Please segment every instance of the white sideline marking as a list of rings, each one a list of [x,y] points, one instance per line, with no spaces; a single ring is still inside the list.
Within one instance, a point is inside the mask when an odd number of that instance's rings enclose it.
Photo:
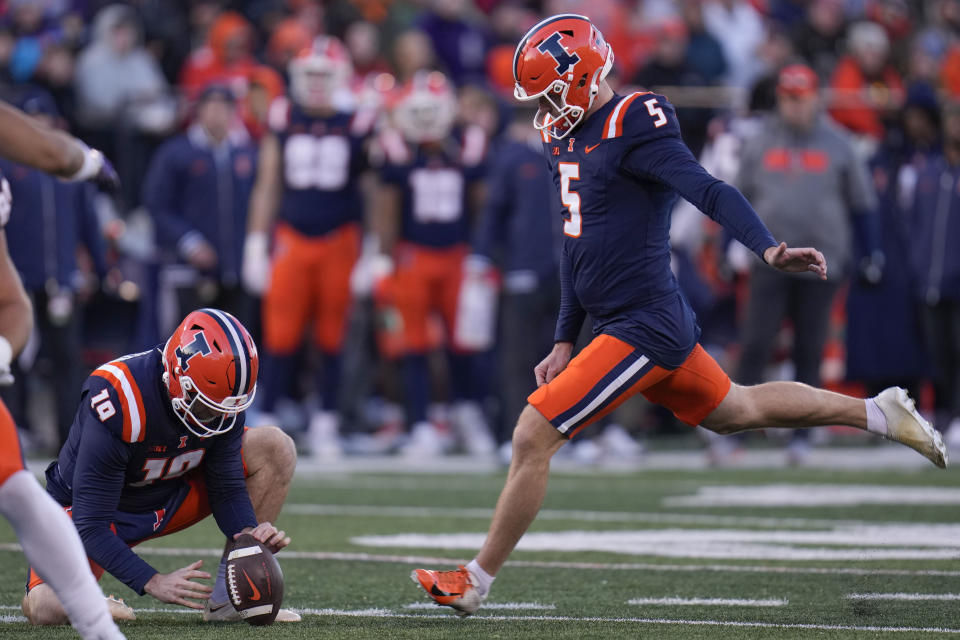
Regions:
[[[565,552],[590,551],[659,557],[761,560],[829,560],[834,561],[904,559],[960,559],[960,525],[942,525],[886,524],[874,525],[840,526],[823,531],[717,529],[683,529],[679,528],[607,531],[563,531],[527,533],[519,542],[517,549],[523,551],[556,551]],[[476,549],[482,545],[486,536],[482,533],[461,533],[439,534],[406,533],[402,534],[357,536],[350,539],[353,544],[377,547],[435,549]]]
[[[418,619],[429,618],[447,618],[460,624],[487,621],[528,621],[561,622],[626,623],[663,625],[702,626],[814,630],[839,631],[936,633],[951,634],[960,634],[960,628],[875,626],[834,625],[820,624],[783,624],[764,622],[706,620],[650,618],[620,617],[586,617],[535,615],[506,616],[502,615],[475,615],[464,619],[461,623],[449,613],[431,614],[412,614],[396,613],[388,609],[379,608],[356,610],[324,609],[314,609],[309,608],[295,610],[299,613],[307,615],[365,617]]]
[[[694,606],[736,606],[759,607],[776,607],[789,605],[789,601],[784,599],[733,599],[665,597],[663,598],[635,598],[628,600],[626,604],[636,605]],[[486,603],[482,607],[487,608]]]
[[[625,623],[668,625],[686,625],[730,627],[850,631],[877,632],[900,632],[960,634],[960,628],[926,627],[868,626],[812,624],[795,623],[791,624],[783,624],[764,622],[646,618],[547,616],[513,616],[495,615],[491,616],[480,614],[464,619],[468,621],[517,621]],[[421,619],[427,617],[443,617],[455,621],[449,613],[441,612],[441,615],[405,614],[382,608],[372,608],[356,610],[326,609],[307,608],[293,610],[304,615]],[[200,612],[181,609],[134,609],[139,613],[154,612],[196,614]],[[26,622],[22,616],[0,616],[0,622]],[[4,606],[0,609],[15,609],[20,607]]]
[[[190,609],[182,607],[176,608],[169,607],[171,608],[133,608],[134,613],[164,613],[191,614],[200,615],[202,611]],[[21,611],[21,605],[0,605],[0,610],[9,611]],[[11,618],[20,616],[1,616],[5,618],[9,617]],[[26,617],[21,620],[26,622]]]
[[[815,519],[807,518],[788,518],[694,514],[544,509],[537,514],[537,520],[571,520],[593,522],[625,522],[694,524],[698,525],[749,526],[784,528],[833,527],[842,524],[850,525],[865,524],[862,520]],[[355,516],[410,518],[426,518],[447,517],[489,519],[493,516],[493,509],[485,508],[355,505],[294,503],[284,505],[283,512],[290,515]]]
[[[941,594],[905,593],[851,593],[846,596],[847,599],[856,600],[883,600],[906,601],[951,601],[960,600],[960,594],[947,593]]]
[[[496,603],[484,602],[482,606],[484,610],[555,610],[556,606],[552,604],[544,604],[536,602],[518,602]],[[409,610],[437,610],[439,605],[433,602],[416,602],[405,605],[403,608]]]
[[[913,487],[882,485],[781,484],[780,484],[767,485],[721,486],[700,487],[694,495],[665,497],[662,502],[665,506],[678,507],[711,507],[726,506],[781,507],[789,506],[798,507],[879,505],[960,505],[960,489],[939,487]]]
[[[699,572],[819,575],[960,577],[960,570],[926,569],[922,570],[833,567],[802,567],[758,565],[692,564],[619,563],[511,560],[506,563],[512,567],[558,569],[670,572]],[[316,552],[283,550],[278,555],[283,559],[297,559],[384,563],[416,565],[450,565],[465,564],[467,559],[431,556],[379,554],[359,552]],[[181,557],[199,556],[220,558],[223,548],[168,548],[147,546],[135,548],[138,555]],[[20,545],[13,543],[0,543],[0,551],[22,552]]]

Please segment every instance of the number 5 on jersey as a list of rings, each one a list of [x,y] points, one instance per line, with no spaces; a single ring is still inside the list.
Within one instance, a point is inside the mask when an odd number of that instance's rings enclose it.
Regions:
[[[579,180],[579,163],[559,162],[558,167],[560,176],[562,204],[567,207],[569,214],[565,219],[563,230],[565,235],[572,237],[580,237],[582,229],[581,202],[579,193],[570,190],[570,180]]]
[[[654,122],[655,128],[659,128],[668,122],[666,115],[661,107],[659,106],[656,98],[652,98],[645,101],[644,104],[647,108],[649,115],[657,119]]]

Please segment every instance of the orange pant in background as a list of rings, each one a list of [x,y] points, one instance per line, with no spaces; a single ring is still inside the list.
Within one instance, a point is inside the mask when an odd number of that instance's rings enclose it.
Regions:
[[[399,335],[380,338],[381,349],[386,357],[396,357],[410,353],[423,353],[438,346],[436,333],[431,326],[431,314],[439,314],[445,326],[448,345],[454,329],[462,277],[463,262],[468,253],[468,246],[462,245],[439,249],[404,243],[397,250],[397,263],[395,272],[381,283],[377,292],[377,302],[381,309],[392,308],[398,313],[400,320],[399,327],[394,328]]]
[[[13,474],[25,468],[16,427],[12,417],[4,403],[0,400],[0,487]]]
[[[293,353],[301,344],[304,331],[311,320],[315,343],[325,352],[337,352],[341,349],[346,329],[351,298],[350,289],[350,274],[359,256],[361,239],[359,227],[351,222],[321,237],[311,237],[301,234],[285,223],[278,225],[275,233],[271,277],[263,302],[264,343],[268,351],[282,355]]]

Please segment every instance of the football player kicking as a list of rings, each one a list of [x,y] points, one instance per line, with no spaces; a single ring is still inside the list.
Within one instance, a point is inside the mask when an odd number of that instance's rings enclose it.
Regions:
[[[163,347],[123,357],[96,368],[80,390],[81,402],[65,445],[46,471],[48,493],[71,514],[96,577],[107,571],[141,595],[147,593],[161,601],[203,610],[203,620],[240,620],[239,615],[229,602],[225,582],[225,561],[221,562],[213,588],[196,580],[211,578],[198,561],[168,574],[160,573],[130,549],[144,540],[168,535],[195,524],[212,513],[228,541],[246,531],[276,552],[289,544],[290,539],[270,523],[279,515],[297,460],[292,440],[276,427],[244,428],[245,412],[255,395],[259,358],[251,336],[234,317],[217,309],[201,309],[188,314]],[[58,597],[32,569],[23,603],[23,613],[32,624],[62,624],[67,619]],[[134,619],[130,607],[113,607],[114,618]],[[299,614],[281,609],[277,621],[299,621]]]
[[[535,517],[545,496],[551,456],[571,437],[639,391],[651,401],[669,408],[681,421],[723,434],[768,427],[792,428],[836,424],[849,425],[908,445],[942,468],[948,463],[941,438],[917,412],[905,391],[893,387],[865,401],[791,382],[775,382],[748,387],[735,385],[698,343],[699,328],[671,272],[668,235],[671,208],[678,192],[718,222],[774,269],[826,276],[827,264],[815,248],[790,248],[774,239],[739,192],[706,173],[682,142],[673,107],[662,96],[644,92],[616,96],[604,79],[613,62],[613,51],[587,17],[560,14],[538,23],[520,41],[513,60],[516,98],[540,101],[534,125],[541,132],[545,151],[564,207],[564,245],[561,264],[561,304],[553,351],[534,369],[538,388],[530,395],[513,434],[513,460],[484,544],[473,562],[454,571],[415,570],[411,576],[438,604],[450,606],[461,615],[473,614],[484,600],[497,573]],[[594,340],[571,361],[571,353],[586,311],[594,318]]]
[[[111,617],[108,605],[85,560],[82,543],[70,521],[53,499],[48,496],[24,465],[15,424],[6,407],[0,401],[0,512],[12,525],[28,559],[49,582],[62,599],[69,619],[81,637],[90,640],[114,640],[124,638]],[[115,190],[120,186],[116,173],[100,152],[90,149],[76,138],[46,127],[13,107],[0,102],[0,155],[25,165],[51,173],[67,180],[92,180],[103,188]],[[22,350],[32,330],[33,318],[31,305],[9,255],[5,236],[2,229],[11,214],[12,202],[9,186],[5,179],[0,179],[0,322],[0,384],[11,383],[10,367],[11,359]]]

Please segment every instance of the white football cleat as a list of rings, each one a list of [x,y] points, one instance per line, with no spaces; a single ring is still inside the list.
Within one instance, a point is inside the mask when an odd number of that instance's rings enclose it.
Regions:
[[[343,448],[340,440],[339,427],[339,417],[336,413],[328,411],[319,411],[313,415],[308,426],[307,443],[311,454],[314,458],[325,461],[336,461],[343,457]]]
[[[436,426],[429,422],[418,422],[413,425],[407,443],[400,450],[400,454],[408,459],[427,460],[444,455],[447,451],[443,441],[443,435]]]
[[[132,621],[137,619],[133,609],[122,600],[124,599],[118,598],[111,594],[112,595],[106,596],[107,605],[113,619],[117,620]]]
[[[643,456],[645,446],[632,437],[622,425],[612,422],[605,427],[599,439],[605,458],[620,460],[636,460]]]
[[[899,387],[889,387],[873,398],[886,418],[888,432],[886,437],[910,447],[920,453],[940,468],[946,468],[948,463],[947,451],[940,433],[918,413],[914,401],[904,389]]]
[[[214,606],[208,599],[202,613],[202,618],[204,622],[234,622],[243,620],[239,613],[229,601]],[[300,622],[302,618],[299,614],[289,609],[280,608],[274,622]]]
[[[452,425],[455,429],[468,455],[479,457],[492,457],[496,451],[497,446],[482,410],[477,402],[459,402],[453,406],[450,417]]]

